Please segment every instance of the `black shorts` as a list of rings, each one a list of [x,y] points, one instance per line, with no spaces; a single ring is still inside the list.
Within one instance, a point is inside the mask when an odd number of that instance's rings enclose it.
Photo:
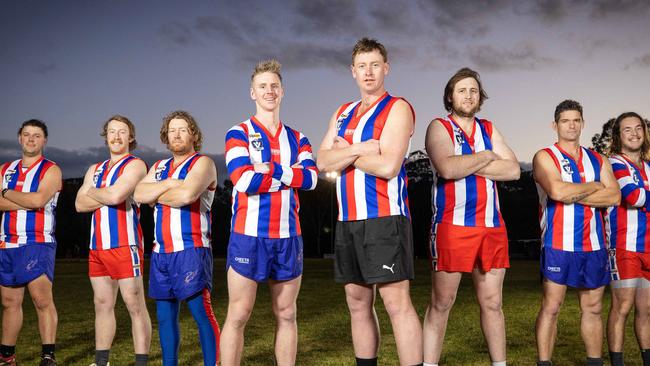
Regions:
[[[372,284],[414,279],[413,250],[411,223],[407,217],[401,215],[354,221],[337,221],[335,240],[335,281],[339,283],[359,283]]]

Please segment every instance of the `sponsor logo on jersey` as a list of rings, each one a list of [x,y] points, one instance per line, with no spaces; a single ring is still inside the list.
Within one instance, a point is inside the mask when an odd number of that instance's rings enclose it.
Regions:
[[[237,257],[235,257],[234,260],[239,263],[244,264],[249,264],[250,261],[249,258]]]
[[[344,135],[353,135],[354,133],[354,129],[347,129],[344,131]]]
[[[196,271],[191,271],[186,273],[184,280],[185,284],[189,284],[197,275],[198,274],[198,270],[194,270]]]
[[[249,133],[249,139],[261,139],[261,137],[262,137],[260,133]]]
[[[395,263],[394,263],[390,266],[388,266],[384,264],[383,266],[382,264],[382,269],[386,269],[391,271],[393,275],[394,273],[395,275],[394,269]]]
[[[25,267],[25,268],[27,271],[31,271],[36,265],[38,261],[39,260],[34,259],[34,260],[29,261]]]
[[[547,266],[547,271],[551,272],[555,272],[557,273],[561,272],[561,267],[555,267]]]
[[[271,154],[274,155],[280,155],[280,151],[281,153],[280,149],[271,149]]]

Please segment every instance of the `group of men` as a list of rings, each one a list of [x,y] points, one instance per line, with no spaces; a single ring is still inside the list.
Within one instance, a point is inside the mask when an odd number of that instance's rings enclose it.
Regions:
[[[258,64],[251,77],[250,96],[256,107],[255,114],[226,133],[226,165],[233,184],[231,232],[227,260],[228,310],[221,335],[209,298],[212,284],[211,207],[218,178],[213,160],[199,153],[204,138],[192,115],[178,110],[165,116],[159,136],[173,156],[155,163],[148,171],[145,162],[129,153],[136,147],[135,126],[124,116],[109,117],[101,130],[111,158],[90,166],[76,197],[77,211],[92,213],[89,269],[95,304],[95,365],[107,366],[115,329],[114,307],[119,289],[131,316],[136,366],[147,365],[152,329],[145,302],[142,277],[143,245],[139,204],[154,206],[154,246],[151,261],[149,296],[155,299],[163,365],[178,365],[180,301],[186,302],[197,324],[205,365],[237,365],[241,363],[245,327],[254,306],[258,283],[268,282],[276,322],[275,359],[278,365],[295,365],[297,349],[297,301],[303,270],[303,251],[297,190],[315,189],[319,171],[340,173],[336,183],[339,215],[335,235],[335,281],[343,284],[350,317],[353,346],[357,366],[377,365],[380,335],[374,306],[377,290],[390,317],[400,365],[438,365],[448,320],[463,273],[471,273],[480,309],[481,325],[493,366],[506,365],[506,338],[501,289],[509,263],[506,227],[500,213],[496,182],[519,179],[518,161],[493,122],[475,117],[487,97],[478,73],[465,67],[452,76],[444,89],[443,104],[449,115],[432,120],[426,132],[426,147],[434,172],[431,238],[432,291],[423,326],[410,299],[410,281],[414,276],[413,250],[405,162],[415,125],[415,111],[404,98],[389,95],[383,83],[390,70],[386,49],[376,40],[363,38],[353,47],[351,72],[360,90],[361,100],[341,105],[332,116],[315,161],[308,138],[281,122],[279,111],[284,94],[279,62],[272,60]],[[557,317],[568,286],[578,289],[581,311],[581,329],[586,348],[586,365],[602,365],[603,326],[601,316],[604,287],[611,282],[613,300],[607,328],[612,365],[623,365],[622,347],[626,316],[635,305],[635,329],[645,366],[650,366],[650,254],[646,224],[650,215],[650,137],[644,120],[635,113],[624,113],[615,120],[610,160],[579,145],[584,122],[581,105],[568,99],[557,106],[552,126],[558,134],[557,143],[536,153],[533,164],[541,208],[543,299],[536,325],[538,365],[550,365],[557,328]],[[17,136],[24,152],[21,159],[1,165],[0,286],[3,307],[0,365],[16,365],[15,346],[22,323],[22,301],[27,287],[37,310],[42,344],[42,365],[55,365],[56,310],[52,298],[55,242],[53,213],[61,186],[60,167],[41,156],[47,139],[47,127],[39,120],[28,120],[21,127]]]

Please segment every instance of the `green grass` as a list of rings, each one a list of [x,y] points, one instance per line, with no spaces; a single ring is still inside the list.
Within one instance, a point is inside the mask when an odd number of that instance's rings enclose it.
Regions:
[[[342,287],[333,282],[331,260],[307,259],[298,306],[299,340],[298,365],[352,365],[354,361],[349,326],[349,320]],[[87,276],[87,261],[59,261],[57,265],[54,291],[59,317],[57,356],[60,365],[87,365],[93,362],[94,348],[94,315],[91,286]],[[535,360],[534,322],[539,306],[541,295],[537,261],[513,261],[504,284],[504,310],[507,324],[508,360],[511,365],[532,365]],[[478,311],[470,277],[465,277],[450,317],[441,363],[447,365],[489,365],[486,347],[479,325]],[[272,365],[274,323],[267,286],[261,285],[258,291],[257,303],[252,317],[247,327],[243,365]],[[584,365],[584,350],[579,331],[579,309],[575,291],[569,291],[560,316],[554,359],[556,365]],[[36,364],[41,349],[34,309],[27,295],[24,306],[24,326],[17,346],[19,361],[23,364]],[[119,298],[116,313],[118,327],[111,354],[111,364],[116,366],[133,365],[133,350],[128,313]],[[201,365],[202,359],[196,328],[187,307],[181,309],[181,365]],[[416,279],[412,284],[412,298],[418,312],[423,318],[430,294],[430,276],[426,261],[420,259],[416,264]],[[382,333],[379,365],[397,365],[397,357],[389,321],[379,298],[377,307]],[[215,260],[213,302],[218,321],[222,325],[226,314],[227,296],[223,258]],[[150,360],[152,365],[160,365],[160,348],[158,340],[154,302],[147,301],[154,328]],[[630,366],[639,357],[630,318],[628,322],[625,352]],[[605,299],[605,309],[609,309],[609,292]]]

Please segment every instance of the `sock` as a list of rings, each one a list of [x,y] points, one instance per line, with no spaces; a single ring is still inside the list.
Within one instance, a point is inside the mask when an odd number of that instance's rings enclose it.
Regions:
[[[623,357],[623,353],[621,352],[612,352],[610,351],[609,353],[611,365],[614,366],[624,366]]]
[[[502,361],[496,362],[493,361],[492,364],[492,366],[506,366],[506,361]]]
[[[437,363],[433,364],[427,363],[423,363],[423,366],[438,366],[438,365]]]
[[[9,357],[14,355],[15,353],[16,345],[10,346],[2,344],[1,346],[0,344],[0,356],[5,357]]]
[[[585,365],[588,366],[603,366],[603,362],[602,358],[596,358],[588,357],[587,356]]]
[[[95,364],[98,366],[106,366],[109,360],[109,357],[110,349],[106,350],[95,350]]]
[[[178,350],[180,342],[179,318],[178,317],[180,307],[180,303],[176,300],[156,300],[156,307],[159,330],[159,334],[163,366],[178,366]]]
[[[43,344],[42,347],[42,357],[47,356],[54,358],[55,348],[55,344]]]
[[[641,355],[643,362],[643,366],[650,366],[650,349],[642,349],[641,351]]]
[[[187,304],[194,319],[197,324],[204,362],[204,365],[215,365],[218,359],[219,343],[220,332],[218,323],[213,312],[209,291],[206,287],[204,290],[194,295],[187,299]]]
[[[550,361],[537,361],[536,365],[539,366],[552,366],[552,362]]]
[[[148,354],[135,354],[135,366],[147,366],[148,360]]]
[[[364,359],[356,357],[355,356],[356,362],[356,366],[377,366],[377,357],[370,359]]]

